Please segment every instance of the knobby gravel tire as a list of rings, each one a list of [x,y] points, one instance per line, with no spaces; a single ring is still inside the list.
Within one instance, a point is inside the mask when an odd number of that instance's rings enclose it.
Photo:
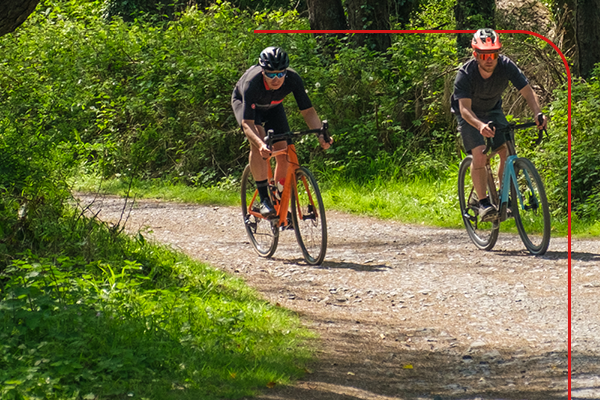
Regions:
[[[473,243],[480,249],[488,251],[494,247],[497,241],[499,233],[499,221],[481,222],[478,215],[478,208],[469,205],[469,201],[474,205],[479,203],[474,188],[470,172],[470,167],[472,163],[472,156],[468,155],[461,163],[459,168],[458,185],[458,190],[460,210],[463,221],[468,234]]]
[[[253,208],[258,211],[260,202],[255,182],[251,173],[250,166],[247,165],[242,175],[241,190],[241,203],[243,222],[250,241],[258,255],[262,257],[271,257],[276,251],[279,239],[279,230],[277,225],[272,221],[250,214],[249,210]],[[256,192],[256,196],[254,202],[252,201]]]
[[[327,248],[327,228],[324,205],[322,199],[316,180],[310,171],[304,167],[300,167],[297,171],[296,176],[296,182],[292,199],[292,219],[297,241],[302,251],[304,258],[308,264],[315,265],[320,265],[324,260]]]
[[[535,167],[531,161],[525,158],[519,158],[515,160],[514,167],[517,179],[516,186],[513,181],[511,185],[514,218],[520,236],[524,244],[530,253],[534,255],[541,255],[545,254],[549,246],[551,234],[551,218],[545,189],[541,178]]]

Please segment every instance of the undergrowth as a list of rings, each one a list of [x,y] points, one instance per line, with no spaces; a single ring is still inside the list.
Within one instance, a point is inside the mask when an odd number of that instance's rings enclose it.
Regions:
[[[89,238],[80,237],[79,251],[72,247],[63,252],[82,255],[35,255],[28,249],[0,264],[0,399],[114,399],[129,398],[152,399],[211,399],[234,398],[251,395],[259,388],[285,383],[304,374],[304,363],[311,357],[307,341],[312,335],[300,326],[298,318],[290,312],[262,300],[239,280],[164,247],[148,242],[141,233],[132,238],[87,218],[80,218],[81,224],[95,231]],[[81,249],[88,245],[99,248],[90,252]]]
[[[409,223],[448,228],[464,229],[458,206],[457,183],[458,165],[444,166],[444,172],[426,175],[415,175],[411,178],[399,177],[377,177],[367,181],[348,181],[331,173],[318,173],[318,180],[326,209],[333,209],[359,215],[367,215]],[[168,182],[136,182],[131,189],[131,195],[142,198],[154,198],[210,205],[239,206],[239,189],[235,186],[221,186],[210,188],[200,187],[196,188]],[[575,219],[572,228],[575,236],[592,236],[598,229],[594,223],[586,220]],[[130,187],[123,180],[117,179],[103,184],[104,192],[108,194],[124,195]],[[567,236],[567,219],[559,215],[552,217],[552,236]],[[74,187],[82,191],[92,191],[98,188],[98,178],[88,177],[77,182]],[[502,232],[517,233],[516,227],[511,219],[501,225]],[[182,191],[185,195],[179,196]]]

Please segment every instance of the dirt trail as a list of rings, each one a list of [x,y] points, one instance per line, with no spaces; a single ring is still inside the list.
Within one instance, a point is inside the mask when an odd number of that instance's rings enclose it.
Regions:
[[[143,200],[137,202],[128,220],[128,230],[152,232],[150,236],[207,263],[241,277],[268,300],[298,312],[304,323],[320,335],[318,360],[304,379],[293,386],[265,389],[259,399],[314,400],[491,399],[567,399],[568,281],[567,238],[553,238],[548,253],[541,257],[529,256],[517,235],[502,234],[493,252],[477,251],[463,231],[411,225],[330,211],[327,215],[329,239],[327,257],[322,266],[309,266],[303,260],[292,231],[282,232],[278,249],[272,260],[258,257],[248,242],[238,207],[212,207]],[[600,349],[600,242],[592,240],[573,241],[573,399],[600,399],[600,379],[598,372]],[[93,207],[104,221],[117,221],[123,208],[123,199],[108,197],[96,201]],[[89,204],[93,197],[81,196],[82,204]]]

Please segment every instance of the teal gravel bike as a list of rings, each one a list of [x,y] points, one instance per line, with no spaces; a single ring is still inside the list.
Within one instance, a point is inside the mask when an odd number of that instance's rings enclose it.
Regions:
[[[496,135],[501,134],[505,135],[508,154],[499,191],[496,185],[490,162],[495,153],[488,155],[486,166],[488,198],[498,212],[488,220],[479,218],[479,203],[470,174],[470,167],[473,161],[471,154],[462,160],[459,168],[458,191],[461,215],[469,237],[478,248],[484,250],[491,250],[497,242],[500,227],[500,223],[510,218],[514,218],[518,232],[525,246],[532,255],[544,255],[549,247],[551,232],[551,218],[546,194],[542,180],[534,165],[529,159],[517,156],[514,144],[514,131],[532,127],[537,124],[533,121],[522,124],[511,123],[507,128],[497,129]],[[536,145],[540,144],[546,129],[539,131]],[[491,147],[489,140],[484,154],[488,154]]]

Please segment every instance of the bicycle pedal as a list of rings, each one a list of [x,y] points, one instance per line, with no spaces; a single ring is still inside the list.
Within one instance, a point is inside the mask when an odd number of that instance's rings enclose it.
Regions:
[[[463,217],[467,219],[472,222],[476,222],[477,218],[476,216],[471,215],[467,212],[466,211],[463,215]]]
[[[487,215],[482,218],[481,217],[481,222],[492,222],[498,220],[499,216],[499,214],[497,213],[493,213]]]

